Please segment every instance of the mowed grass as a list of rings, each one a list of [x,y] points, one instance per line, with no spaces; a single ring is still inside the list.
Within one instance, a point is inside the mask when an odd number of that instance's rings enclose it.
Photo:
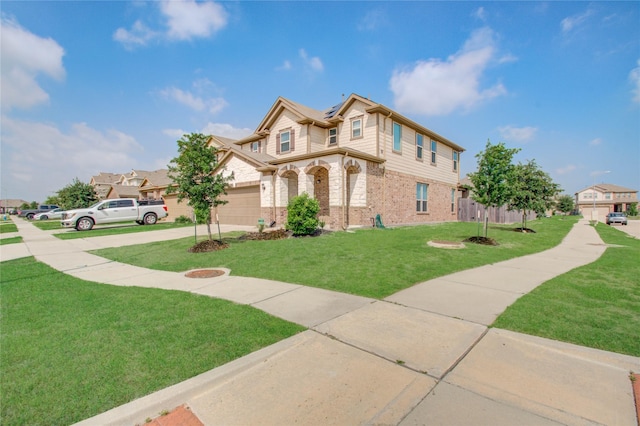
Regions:
[[[112,286],[83,281],[58,272],[31,258],[2,262],[0,282],[0,391],[2,396],[1,415],[3,425],[56,425],[71,424],[194,376],[300,332],[303,328],[247,306],[177,291]]]
[[[11,233],[18,232],[17,226],[13,223],[7,222],[0,222],[0,234],[7,233]]]
[[[14,237],[4,238],[0,239],[0,245],[5,245],[18,243],[22,242],[22,237],[21,237],[17,236],[19,237]]]
[[[193,226],[192,224],[186,224],[170,222],[159,222],[153,225],[139,225],[134,222],[129,223],[123,223],[111,225],[100,225],[95,227],[89,231],[78,231],[71,229],[61,233],[54,234],[54,236],[60,239],[65,240],[103,236],[125,234],[143,232],[148,232]],[[58,227],[60,227],[60,223],[58,220]]]
[[[487,246],[466,243],[466,248],[459,250],[435,248],[428,245],[429,241],[449,241],[460,242],[469,237],[477,235],[477,225],[473,223],[448,223],[387,229],[364,229],[353,232],[336,232],[319,237],[295,238],[273,241],[240,241],[236,239],[225,239],[231,246],[221,251],[194,254],[187,251],[194,243],[193,238],[99,250],[91,253],[117,261],[153,269],[179,271],[208,267],[224,267],[230,269],[232,275],[256,277],[294,283],[375,298],[383,298],[417,283],[458,271],[541,251],[558,245],[578,218],[557,216],[532,221],[527,225],[538,233],[523,234],[512,230],[519,225],[491,225],[488,236],[499,241],[500,246]]]
[[[595,262],[573,270],[546,282],[514,303],[492,325],[496,327],[600,349],[636,356],[640,356],[640,241],[615,228],[600,224],[596,228],[605,243],[620,246],[607,248],[604,254]]]

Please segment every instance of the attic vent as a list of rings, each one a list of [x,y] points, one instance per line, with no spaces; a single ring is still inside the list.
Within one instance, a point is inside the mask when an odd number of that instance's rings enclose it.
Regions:
[[[326,111],[325,112],[325,117],[323,118],[328,119],[333,118],[339,109],[340,109],[344,102],[342,102],[330,108]]]

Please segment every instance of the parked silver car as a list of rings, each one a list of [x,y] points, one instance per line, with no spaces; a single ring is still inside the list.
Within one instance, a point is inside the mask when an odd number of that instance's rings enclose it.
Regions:
[[[620,212],[614,212],[607,214],[606,220],[606,224],[608,225],[615,224],[627,225],[627,218],[624,213]]]

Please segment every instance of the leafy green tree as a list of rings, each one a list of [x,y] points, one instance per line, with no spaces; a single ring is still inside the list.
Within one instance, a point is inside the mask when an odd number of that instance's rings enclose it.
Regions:
[[[72,183],[66,186],[57,192],[58,205],[65,210],[70,210],[80,208],[85,208],[95,203],[98,199],[93,186],[87,183],[84,183],[75,178]]]
[[[496,208],[506,204],[511,200],[513,191],[511,184],[513,180],[514,166],[512,163],[513,156],[521,150],[506,148],[503,142],[493,145],[488,140],[485,149],[485,150],[477,154],[478,164],[478,168],[476,172],[469,174],[469,178],[473,186],[472,199],[488,208]],[[485,209],[484,232],[484,236],[487,237],[487,212]]]
[[[60,202],[58,196],[56,195],[52,196],[48,196],[45,200],[43,204],[51,204],[60,206]]]
[[[224,194],[225,196],[228,184],[233,178],[233,174],[225,177],[222,172],[216,173],[218,165],[216,148],[208,145],[208,137],[198,133],[191,133],[178,140],[178,156],[172,159],[168,167],[168,176],[175,182],[167,189],[167,194],[177,193],[178,202],[188,199],[187,204],[193,208],[197,221],[206,220],[209,240],[213,240],[210,227],[211,221],[211,209],[228,202],[219,198]]]
[[[317,216],[320,209],[318,201],[314,198],[311,198],[306,192],[298,196],[292,198],[289,202],[287,208],[288,212],[287,221],[285,225],[285,229],[292,231],[294,235],[298,236],[305,235],[311,235],[318,229],[319,221]]]
[[[28,205],[28,209],[37,209],[39,204],[37,203],[39,202],[33,201]]]
[[[565,214],[567,214],[574,210],[574,198],[569,195],[562,195],[557,199],[556,204],[556,209]]]
[[[554,198],[557,194],[559,190],[558,185],[552,181],[551,177],[547,173],[540,169],[535,160],[531,160],[525,164],[519,164],[514,166],[511,176],[510,190],[512,194],[508,204],[509,210],[516,210],[522,212],[522,228],[526,228],[526,219],[528,211],[533,211],[542,216],[547,210],[553,207],[554,203]]]
[[[628,204],[630,205],[627,211],[627,215],[630,216],[638,216],[638,213],[637,202],[636,202]]]

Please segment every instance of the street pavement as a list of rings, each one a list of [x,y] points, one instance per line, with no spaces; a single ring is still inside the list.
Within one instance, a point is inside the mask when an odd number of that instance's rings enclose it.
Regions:
[[[382,300],[377,300],[288,283],[228,275],[203,279],[186,278],[184,273],[153,271],[100,258],[84,250],[188,236],[188,229],[62,241],[20,219],[15,220],[25,248],[0,246],[0,257],[3,261],[26,254],[72,276],[105,284],[181,290],[249,305],[287,320],[306,326],[308,330],[215,369],[86,420],[78,425],[134,425],[184,404],[206,425],[330,425],[375,424],[410,425],[430,424],[451,425],[559,425],[638,425],[629,372],[640,372],[640,358],[598,350],[488,327],[501,312],[518,298],[554,276],[596,260],[607,248],[586,219],[577,223],[560,245],[544,252],[452,274],[418,284]]]

